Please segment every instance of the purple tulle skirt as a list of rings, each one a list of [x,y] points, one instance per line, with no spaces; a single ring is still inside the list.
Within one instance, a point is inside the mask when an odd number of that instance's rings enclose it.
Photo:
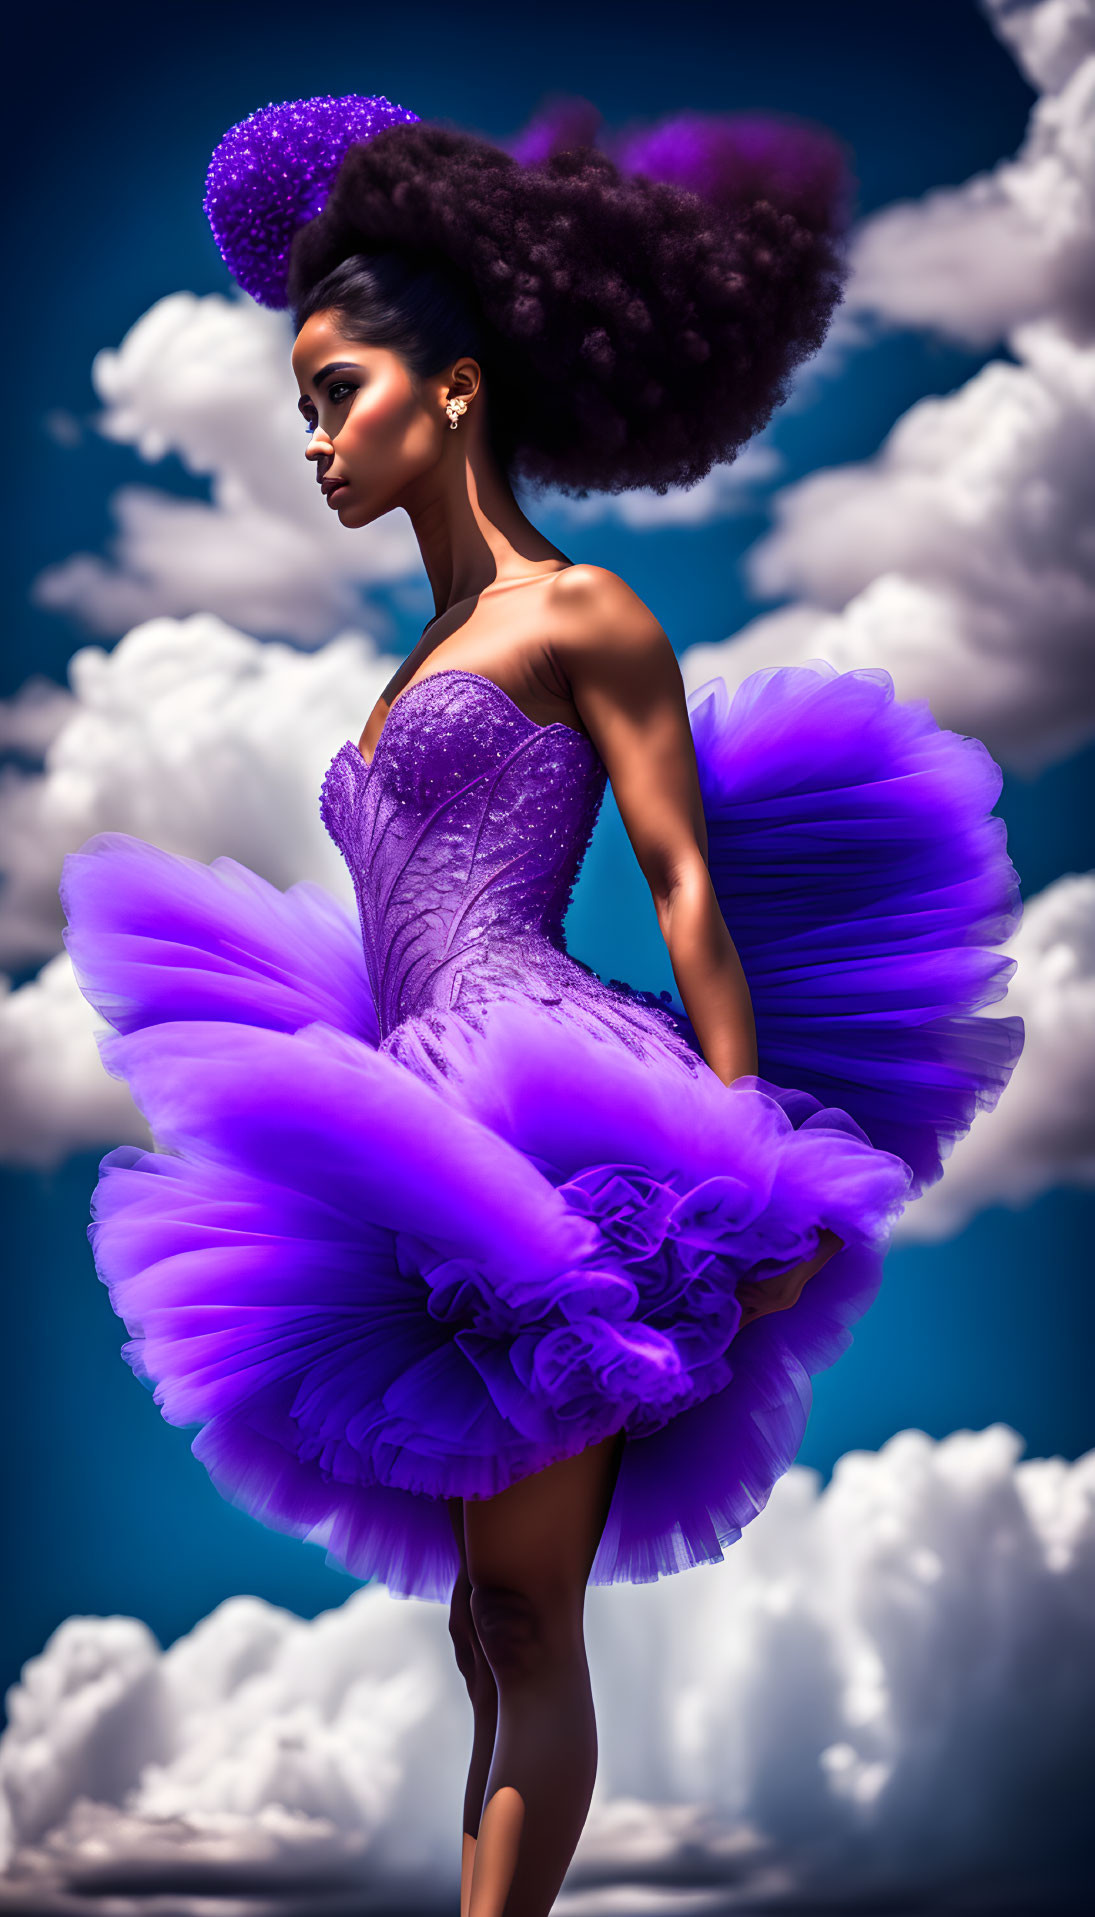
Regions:
[[[121,1148],[104,1159],[90,1230],[97,1268],[130,1335],[124,1354],[171,1424],[198,1428],[192,1447],[223,1494],[272,1527],[323,1545],[336,1563],[405,1595],[447,1599],[458,1564],[446,1499],[486,1497],[617,1432],[627,1439],[592,1581],[644,1580],[722,1557],[799,1451],[815,1374],[837,1359],[876,1293],[893,1220],[975,1115],[1000,1095],[1022,1043],[1020,1022],[978,1013],[1004,990],[1011,966],[995,948],[1015,925],[1019,900],[1001,823],[990,816],[1000,777],[983,746],[939,730],[924,705],[899,705],[884,673],[758,673],[731,699],[717,680],[690,698],[715,887],[748,976],[757,1018],[761,1077],[726,1087],[703,1063],[683,1010],[672,1018],[692,1047],[687,1070],[669,1047],[653,1058],[508,996],[474,1021],[433,1010],[416,1053],[413,1017],[400,1025],[398,1049],[380,1034],[357,924],[311,883],[282,893],[228,858],[204,866],[118,834],[100,835],[65,863],[66,934],[81,987],[115,1029],[101,1044],[108,1069],[126,1078],[154,1133],[155,1151]],[[809,1258],[827,1229],[844,1242],[791,1308],[742,1325],[735,1289]]]

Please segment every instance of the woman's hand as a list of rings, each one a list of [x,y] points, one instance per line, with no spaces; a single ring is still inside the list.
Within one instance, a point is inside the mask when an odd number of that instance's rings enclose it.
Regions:
[[[823,1230],[817,1252],[809,1261],[801,1261],[787,1271],[763,1280],[744,1280],[737,1285],[736,1296],[743,1309],[739,1330],[754,1319],[776,1311],[788,1309],[796,1303],[806,1283],[843,1246],[843,1241],[831,1230]]]

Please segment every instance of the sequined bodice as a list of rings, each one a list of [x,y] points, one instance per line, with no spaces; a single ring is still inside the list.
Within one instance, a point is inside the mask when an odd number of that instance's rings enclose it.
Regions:
[[[689,1051],[666,1010],[652,995],[602,981],[565,951],[563,922],[605,792],[606,768],[588,736],[561,722],[543,726],[526,716],[495,681],[460,668],[441,668],[405,688],[391,707],[370,763],[350,741],[336,754],[323,785],[323,822],[346,859],[356,891],[366,961],[383,1045],[406,1020],[456,1009],[474,1022],[492,999],[517,995],[583,1018],[642,1050],[645,1034],[661,1048]]]

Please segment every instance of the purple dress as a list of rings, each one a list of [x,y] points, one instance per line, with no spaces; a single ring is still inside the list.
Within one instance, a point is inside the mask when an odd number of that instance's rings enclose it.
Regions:
[[[897,703],[887,674],[816,667],[757,672],[731,697],[716,679],[689,697],[714,884],[751,985],[761,1077],[726,1087],[704,1062],[688,1019],[669,997],[602,980],[566,950],[562,923],[606,787],[605,767],[584,733],[531,721],[489,678],[457,668],[435,669],[396,698],[369,766],[350,742],[337,753],[323,786],[323,818],[354,876],[360,923],[315,884],[280,891],[229,858],[206,866],[120,834],[101,834],[65,862],[66,939],[82,990],[113,1026],[101,1049],[150,1121],[157,1149],[120,1148],[104,1158],[90,1233],[98,1271],[130,1335],[124,1354],[172,1424],[199,1427],[192,1446],[222,1493],[272,1527],[325,1545],[334,1562],[403,1594],[446,1599],[458,1565],[445,1498],[486,1496],[617,1431],[628,1441],[592,1581],[643,1580],[721,1557],[797,1455],[815,1373],[835,1361],[876,1292],[892,1222],[979,1109],[999,1097],[1023,1042],[1019,1020],[979,1013],[1003,992],[1012,964],[998,951],[1020,909],[1002,822],[991,816],[1000,774],[981,744],[938,729],[925,705]],[[827,1227],[845,1242],[791,1308],[740,1326],[736,1287],[809,1257]]]

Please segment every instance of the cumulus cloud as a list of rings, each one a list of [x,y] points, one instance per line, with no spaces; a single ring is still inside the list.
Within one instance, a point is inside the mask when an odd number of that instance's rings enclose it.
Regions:
[[[773,528],[746,556],[746,572],[757,596],[790,602],[750,622],[731,641],[686,652],[683,667],[690,687],[717,672],[734,685],[756,667],[822,656],[839,668],[885,666],[903,698],[926,698],[940,723],[982,738],[1001,760],[1031,774],[1088,742],[1095,728],[1095,552],[1090,533],[1095,497],[1095,10],[1090,0],[988,0],[990,18],[1043,91],[1018,158],[963,186],[881,211],[857,229],[846,318],[853,332],[869,313],[889,325],[915,325],[984,345],[1005,338],[1012,358],[989,363],[956,393],[915,403],[870,460],[814,473],[773,496]]]
[[[30,759],[41,759],[54,738],[74,712],[75,702],[71,693],[41,676],[27,680],[11,700],[0,701],[0,752]]]
[[[990,1014],[1019,1013],[1025,1021],[1026,1043],[1011,1080],[994,1111],[980,1116],[946,1163],[943,1178],[908,1209],[899,1228],[903,1238],[937,1240],[953,1236],[976,1212],[993,1203],[1019,1207],[1054,1186],[1095,1186],[1095,873],[1065,877],[1028,903],[1019,930],[1007,949],[1017,962],[1006,1000],[989,1008]]]
[[[986,11],[1040,92],[1020,152],[1013,158],[957,187],[933,191],[917,201],[893,204],[863,222],[855,234],[848,299],[853,308],[876,314],[890,324],[933,328],[974,345],[990,346],[1019,323],[1054,314],[1089,338],[1095,321],[1095,13],[1087,0],[987,0]]]
[[[752,441],[731,464],[716,466],[691,488],[669,488],[662,496],[646,489],[635,489],[617,494],[592,494],[584,501],[556,494],[549,495],[553,511],[565,522],[585,524],[611,518],[633,531],[648,531],[676,525],[696,526],[754,507],[759,494],[777,477],[783,458],[765,438]]]
[[[1015,1894],[1074,1883],[1083,1869],[1088,1780],[1095,1750],[1095,1458],[1019,1461],[1022,1439],[998,1425],[935,1442],[916,1430],[899,1433],[877,1453],[846,1454],[824,1492],[815,1473],[794,1467],[723,1563],[648,1585],[590,1590],[586,1614],[602,1756],[594,1807],[568,1882],[570,1894],[626,1880],[643,1902],[708,1885],[758,1903],[934,1893],[951,1885],[1007,1883]],[[204,1907],[198,1900],[263,1886],[269,1911],[306,1908],[308,1889],[359,1891],[422,1907],[454,1896],[470,1712],[451,1657],[444,1610],[366,1588],[310,1624],[252,1598],[232,1598],[165,1653],[136,1619],[69,1618],[13,1688],[0,1765],[11,1839],[0,1910],[33,1889],[39,1910],[66,1909],[65,1896],[136,1883],[148,1897],[170,1884],[180,1917]]]
[[[1059,88],[1088,55],[1095,53],[1095,13],[1090,0],[980,0],[1001,38],[1011,47],[1019,63],[1032,84],[1045,91]]]
[[[42,769],[7,768],[0,786],[0,855],[7,880],[0,898],[0,957],[10,965],[29,963],[59,950],[62,921],[57,889],[63,857],[97,830],[127,831],[171,850],[207,860],[228,853],[282,887],[309,877],[349,898],[346,868],[319,820],[318,799],[323,773],[341,742],[356,737],[399,660],[380,654],[365,636],[346,633],[312,655],[275,642],[261,643],[208,614],[183,619],[158,618],[135,629],[111,652],[86,646],[71,659],[68,713],[46,748]]]
[[[234,298],[177,293],[159,300],[131,328],[118,349],[103,349],[93,361],[93,382],[104,407],[95,424],[108,438],[133,446],[147,462],[176,453],[188,470],[211,479],[210,504],[140,485],[122,487],[111,502],[118,529],[110,558],[78,553],[39,574],[31,594],[37,604],[72,615],[96,633],[114,636],[158,614],[215,613],[258,635],[281,635],[309,645],[326,639],[360,615],[361,588],[406,580],[421,566],[409,519],[395,512],[350,536],[324,502],[304,457],[305,438],[289,362],[292,334],[286,315],[264,309],[241,292]]]
[[[34,979],[13,992],[8,981],[0,980],[0,1077],[5,1093],[0,1108],[0,1161],[40,1169],[52,1168],[71,1152],[93,1147],[126,1143],[151,1145],[151,1137],[124,1084],[106,1073],[99,1056],[95,1037],[107,1029],[78,990],[67,953],[52,958]]]
[[[1013,338],[1019,363],[992,362],[953,395],[920,400],[893,428],[876,456],[867,461],[813,474],[774,496],[774,526],[746,558],[751,584],[762,596],[798,595],[795,603],[752,621],[729,642],[687,650],[681,664],[689,687],[718,672],[734,685],[757,667],[823,656],[840,669],[878,665],[890,670],[901,698],[926,698],[940,723],[984,739],[996,756],[1022,771],[1033,772],[1084,744],[1095,729],[1095,557],[1090,530],[1095,501],[1095,348],[1076,346],[1052,321],[1020,328]]]
[[[0,707],[0,734],[26,758],[45,741],[42,765],[8,765],[0,778],[0,860],[7,878],[0,896],[0,959],[12,968],[51,959],[38,977],[0,998],[0,1068],[5,1086],[0,1155],[17,1164],[46,1168],[83,1147],[144,1140],[146,1130],[124,1087],[103,1070],[94,1037],[101,1024],[76,988],[66,954],[59,953],[63,921],[57,891],[63,858],[98,830],[124,831],[203,861],[227,853],[282,887],[310,877],[353,906],[349,875],[319,819],[318,799],[323,773],[339,745],[356,736],[397,664],[361,635],[345,634],[310,655],[234,631],[214,615],[194,615],[184,620],[158,619],[134,630],[111,652],[85,647],[70,662],[71,693],[59,688]]]

